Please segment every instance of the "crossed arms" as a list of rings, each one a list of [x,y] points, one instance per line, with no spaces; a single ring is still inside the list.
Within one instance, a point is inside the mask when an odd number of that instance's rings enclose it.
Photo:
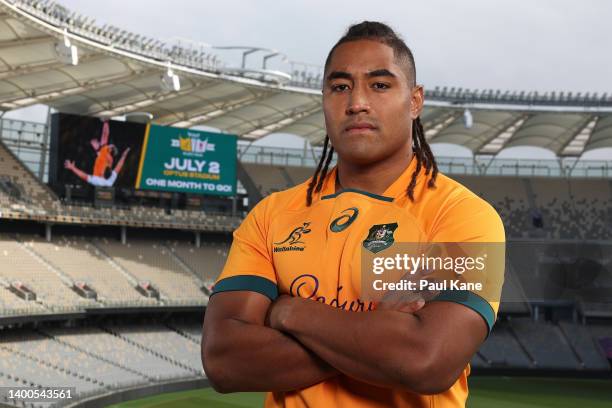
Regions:
[[[484,319],[476,312],[460,304],[446,301],[399,303],[389,304],[369,312],[350,312],[312,300],[282,295],[273,302],[267,297],[256,292],[237,291],[218,293],[211,297],[205,316],[201,353],[205,371],[214,389],[220,392],[255,391],[291,391],[304,388],[341,374],[382,387],[406,390],[423,394],[433,394],[443,392],[452,386],[486,337],[488,327]]]

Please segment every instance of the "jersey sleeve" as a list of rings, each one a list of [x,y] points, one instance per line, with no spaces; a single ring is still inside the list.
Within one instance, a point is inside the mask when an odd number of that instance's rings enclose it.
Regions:
[[[250,212],[240,226],[233,232],[233,241],[224,267],[214,286],[212,296],[217,293],[231,291],[253,291],[264,295],[273,300],[278,296],[277,281],[270,250],[267,244],[267,235],[269,223],[269,218],[267,212],[269,197],[266,197]]]
[[[452,204],[445,209],[433,226],[431,234],[431,242],[444,243],[457,243],[456,247],[471,248],[467,251],[473,252],[477,251],[481,253],[488,252],[489,257],[486,272],[480,273],[466,273],[460,276],[463,282],[484,282],[485,291],[479,293],[467,290],[444,290],[432,301],[449,301],[459,303],[477,312],[485,321],[490,333],[497,317],[504,278],[505,256],[505,233],[502,221],[494,208],[487,202],[466,189]]]

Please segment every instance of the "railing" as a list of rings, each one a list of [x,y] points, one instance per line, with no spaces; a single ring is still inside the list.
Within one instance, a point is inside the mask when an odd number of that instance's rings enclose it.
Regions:
[[[501,159],[484,156],[468,157],[449,157],[437,156],[436,160],[441,171],[448,174],[490,176],[558,177],[591,178],[612,178],[612,161],[579,160],[572,158],[536,160],[530,159]],[[48,130],[44,123],[30,122],[13,119],[0,119],[0,139],[39,177],[46,181],[49,153],[45,135]],[[238,159],[244,162],[271,165],[315,168],[321,155],[322,147],[310,149],[260,146],[247,143],[238,142]],[[45,166],[41,170],[41,151],[45,158]]]
[[[597,178],[612,178],[612,161],[577,160],[576,158],[567,158],[555,160],[511,159],[501,159],[486,157],[444,157],[440,156],[436,158],[439,168],[443,173],[461,175],[496,176],[552,177]],[[255,146],[239,143],[238,148],[238,157],[242,162],[268,165],[302,167],[314,168],[318,163],[322,148],[308,149]]]

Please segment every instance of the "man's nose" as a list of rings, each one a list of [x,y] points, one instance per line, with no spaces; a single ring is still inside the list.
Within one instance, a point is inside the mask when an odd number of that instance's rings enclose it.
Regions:
[[[369,112],[370,108],[369,102],[365,92],[356,87],[352,90],[348,103],[346,111],[346,115],[352,115],[364,112]]]

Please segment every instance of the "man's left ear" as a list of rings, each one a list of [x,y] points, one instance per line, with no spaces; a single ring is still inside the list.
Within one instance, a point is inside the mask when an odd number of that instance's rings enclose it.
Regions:
[[[422,85],[416,85],[412,91],[411,110],[410,114],[412,119],[414,120],[419,117],[422,111],[424,99],[424,89]]]

